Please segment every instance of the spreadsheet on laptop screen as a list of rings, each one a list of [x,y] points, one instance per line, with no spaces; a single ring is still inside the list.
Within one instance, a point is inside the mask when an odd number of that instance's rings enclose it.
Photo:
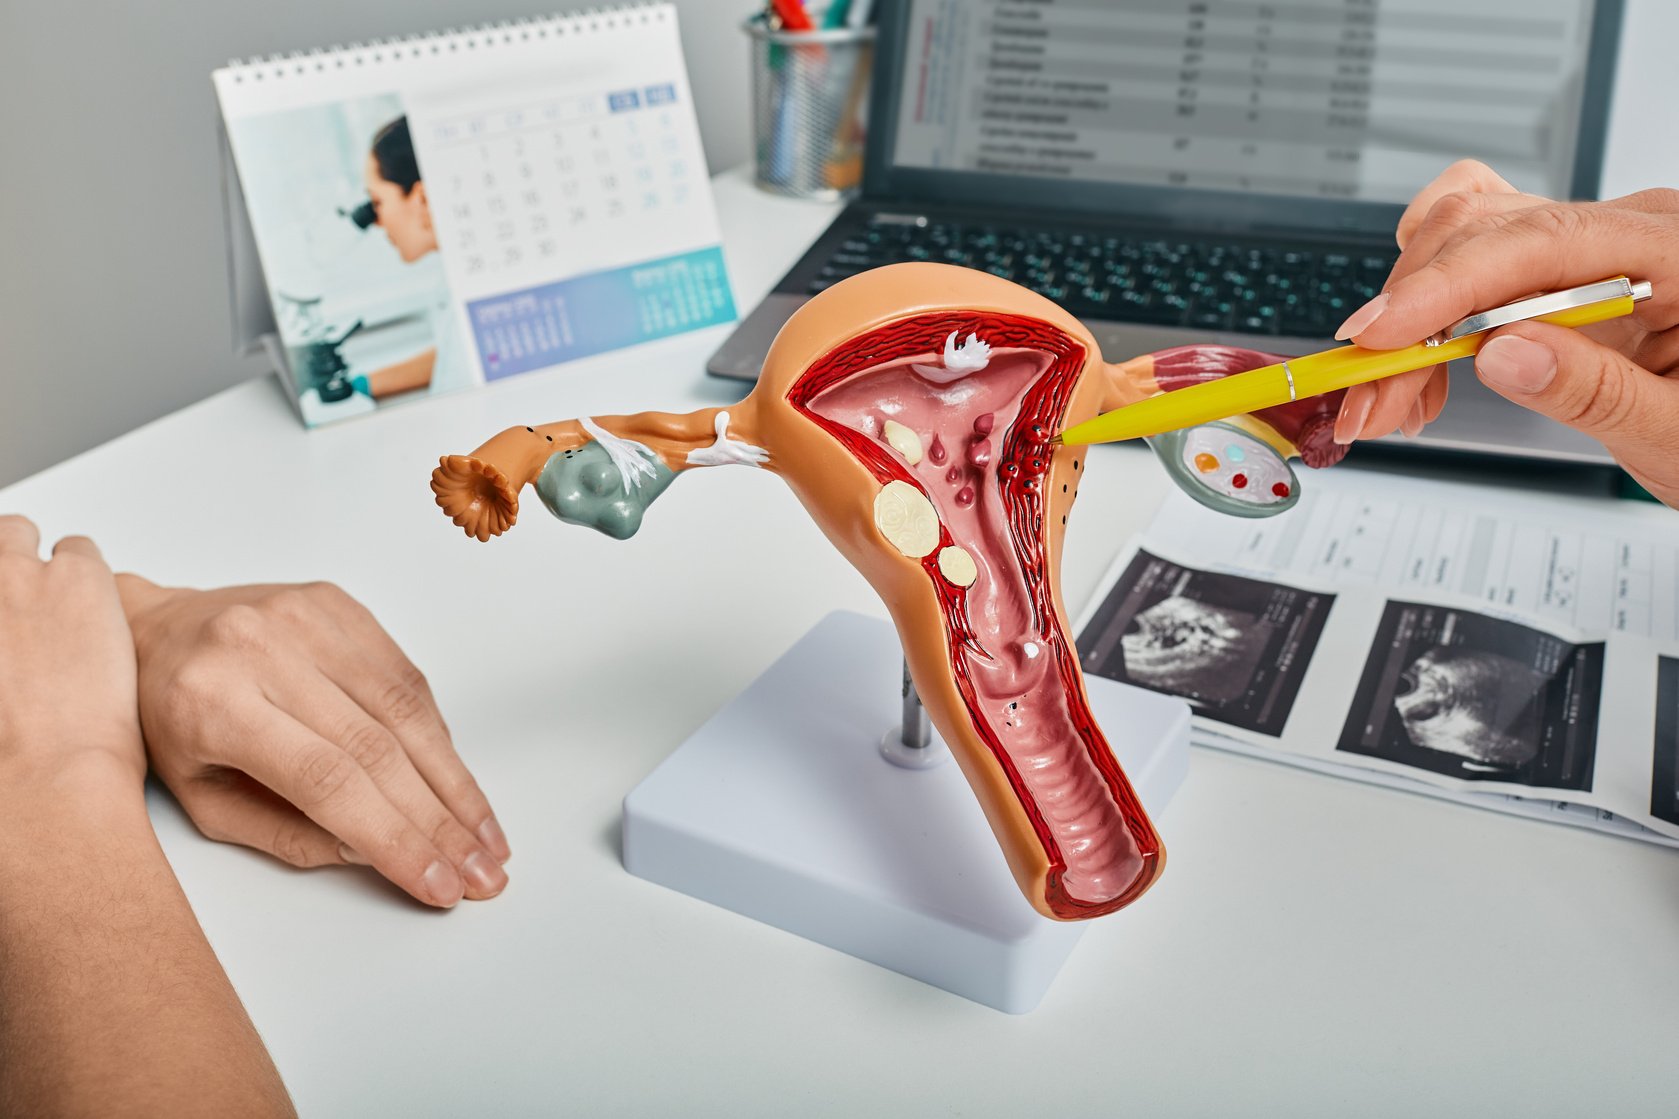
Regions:
[[[908,167],[1403,204],[1450,161],[1470,156],[1488,162],[1523,190],[1566,197],[1575,156],[1592,19],[1590,0],[959,0],[912,0],[893,162]]]

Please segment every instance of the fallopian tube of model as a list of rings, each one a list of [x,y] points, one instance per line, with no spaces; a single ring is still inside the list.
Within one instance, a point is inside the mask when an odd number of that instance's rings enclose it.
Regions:
[[[739,404],[688,413],[593,417],[508,429],[468,455],[444,456],[431,481],[438,505],[469,535],[484,541],[514,526],[527,484],[554,515],[625,539],[636,531],[647,507],[681,472],[726,465],[768,470],[783,477],[832,542],[880,594],[896,625],[917,690],[977,797],[1025,897],[1047,917],[1071,921],[1112,912],[1138,898],[1164,869],[1164,848],[1091,713],[1060,590],[1059,565],[1065,523],[1077,495],[1085,449],[1050,442],[1066,426],[1156,392],[1270,363],[1274,356],[1223,347],[1191,347],[1116,365],[1105,364],[1088,331],[1054,304],[1012,283],[977,271],[936,264],[903,264],[866,272],[826,290],[796,313],[776,338],[755,389]],[[1240,420],[1196,444],[1181,440],[1170,448],[1192,483],[1203,476],[1224,497],[1261,506],[1294,497],[1287,457],[1302,448],[1309,462],[1327,464],[1340,456],[1329,435],[1337,400],[1311,400]]]

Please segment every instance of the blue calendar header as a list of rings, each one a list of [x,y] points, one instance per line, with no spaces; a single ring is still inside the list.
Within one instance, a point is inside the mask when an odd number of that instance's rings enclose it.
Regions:
[[[607,93],[609,111],[615,113],[638,109],[644,104],[648,107],[673,104],[678,100],[674,84],[670,83],[664,83],[639,90],[626,90]]]
[[[486,379],[496,379],[696,329],[734,321],[736,314],[720,247],[715,247],[581,276],[470,302],[468,314]]]

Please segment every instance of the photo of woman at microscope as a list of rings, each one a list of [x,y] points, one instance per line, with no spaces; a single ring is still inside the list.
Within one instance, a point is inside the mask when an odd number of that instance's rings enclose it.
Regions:
[[[373,139],[364,172],[369,199],[350,212],[351,219],[360,229],[377,224],[405,264],[412,263],[439,249],[426,190],[420,171],[406,116],[398,117],[381,127]],[[412,356],[350,379],[351,388],[376,400],[437,385],[453,388],[467,383],[459,334],[447,299],[431,309],[433,346]]]
[[[266,164],[261,174],[244,174],[251,223],[270,283],[278,331],[304,420],[312,426],[370,412],[387,402],[466,387],[476,380],[439,256],[431,204],[403,106],[395,95],[383,95],[326,105],[306,107],[237,122],[233,139],[243,158]]]

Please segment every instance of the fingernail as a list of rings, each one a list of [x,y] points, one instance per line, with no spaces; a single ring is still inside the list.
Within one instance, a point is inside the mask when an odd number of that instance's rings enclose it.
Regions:
[[[1420,433],[1424,426],[1423,402],[1418,398],[1413,404],[1401,426],[1402,433],[1408,438],[1413,438]]]
[[[483,897],[494,896],[504,889],[508,881],[507,875],[493,858],[483,852],[473,852],[462,864],[461,873],[471,892]]]
[[[349,845],[341,843],[338,850],[340,857],[347,863],[362,866],[367,866],[371,863],[363,856]]]
[[[1374,394],[1370,392],[1355,393],[1348,391],[1336,420],[1333,434],[1334,442],[1341,445],[1351,444],[1357,439],[1365,424],[1374,405]]]
[[[1346,340],[1355,336],[1370,327],[1385,311],[1389,298],[1389,293],[1381,292],[1347,318],[1334,336],[1335,340]]]
[[[1491,340],[1483,345],[1475,360],[1476,371],[1493,388],[1526,394],[1540,393],[1552,382],[1557,370],[1555,355],[1548,347],[1520,336],[1506,335]]]
[[[477,829],[478,838],[500,862],[506,862],[510,857],[510,848],[506,838],[496,819],[491,815]]]
[[[443,861],[433,861],[426,870],[422,879],[423,888],[434,903],[442,907],[451,907],[458,903],[463,895],[463,886],[459,875]]]

